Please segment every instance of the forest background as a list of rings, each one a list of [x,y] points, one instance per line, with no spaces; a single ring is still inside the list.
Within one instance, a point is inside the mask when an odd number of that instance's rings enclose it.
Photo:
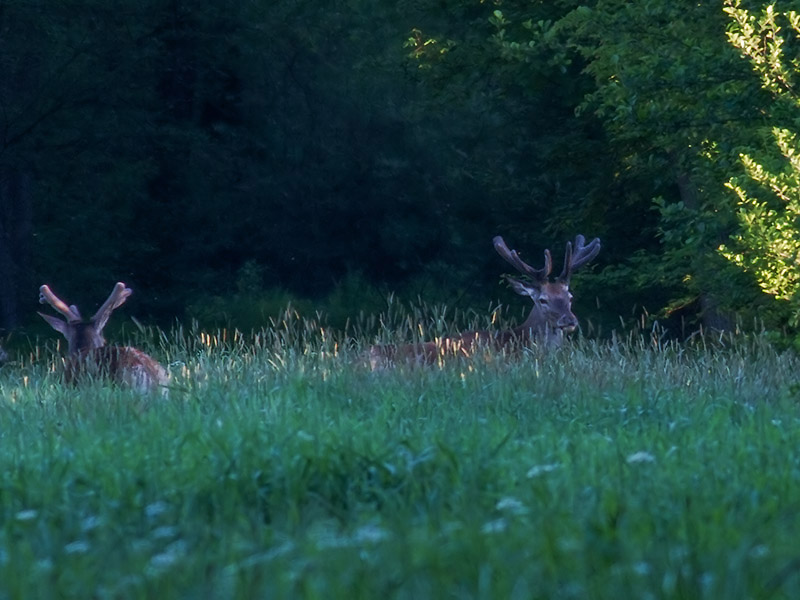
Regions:
[[[0,337],[47,326],[35,315],[38,286],[46,282],[62,297],[91,311],[120,279],[135,289],[133,315],[163,326],[194,319],[205,326],[259,327],[289,302],[338,326],[360,313],[380,313],[391,297],[486,312],[497,303],[526,305],[497,281],[508,268],[492,249],[491,238],[499,233],[535,266],[548,246],[560,262],[565,242],[579,233],[603,239],[602,255],[576,279],[576,312],[599,333],[647,314],[682,334],[699,327],[765,327],[795,341],[800,319],[800,171],[795,134],[800,128],[797,76],[800,58],[798,2],[675,2],[671,0],[440,0],[275,0],[215,1],[4,0],[0,6]]]

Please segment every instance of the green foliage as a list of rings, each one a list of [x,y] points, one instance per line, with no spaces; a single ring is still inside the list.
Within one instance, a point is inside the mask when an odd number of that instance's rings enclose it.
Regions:
[[[735,148],[750,136],[744,116],[758,99],[757,88],[750,83],[741,62],[722,37],[726,22],[716,2],[700,2],[688,7],[679,3],[659,2],[633,3],[603,0],[578,8],[558,22],[555,29],[586,62],[585,71],[596,83],[579,107],[591,111],[601,119],[614,145],[620,148],[619,177],[645,192],[636,199],[635,213],[655,208],[660,219],[657,232],[662,244],[637,254],[633,263],[641,289],[661,289],[665,301],[660,308],[667,314],[693,304],[707,325],[724,326],[718,317],[727,310],[741,311],[752,303],[752,286],[718,255],[717,248],[735,226],[733,206],[722,190],[735,158]]]
[[[301,322],[299,331],[270,329],[242,337],[203,333],[173,335],[153,352],[169,363],[175,382],[167,401],[93,383],[70,389],[59,386],[45,359],[0,371],[0,425],[4,449],[0,462],[0,597],[316,598],[442,598],[454,593],[467,597],[612,597],[711,598],[796,597],[800,590],[795,564],[800,459],[796,409],[799,366],[796,355],[779,353],[758,338],[699,339],[686,347],[638,336],[608,344],[578,343],[557,352],[448,363],[442,368],[406,368],[374,373],[362,366],[358,352],[337,350],[337,340],[310,337]]]
[[[762,87],[770,93],[773,100],[764,114],[771,123],[792,123],[792,130],[775,124],[759,146],[741,154],[744,175],[730,178],[728,186],[738,197],[738,230],[729,243],[722,247],[723,254],[734,263],[755,276],[761,289],[779,302],[773,315],[774,325],[800,326],[800,166],[797,156],[797,125],[800,121],[800,99],[794,85],[798,69],[797,41],[800,34],[800,16],[794,11],[776,9],[776,5],[767,5],[759,15],[743,8],[740,1],[728,1],[725,8],[732,21],[728,34],[730,42],[747,58],[760,79]]]
[[[190,7],[154,0],[127,11],[115,11],[93,0],[79,0],[65,10],[23,1],[4,4],[2,49],[13,75],[0,82],[6,126],[1,149],[5,161],[34,173],[34,264],[25,266],[34,282],[69,279],[68,286],[88,296],[109,281],[123,278],[135,288],[143,312],[174,319],[194,297],[234,288],[236,266],[252,260],[263,266],[266,285],[306,297],[322,297],[352,271],[381,283],[396,282],[418,275],[448,241],[461,218],[447,202],[449,181],[441,175],[459,163],[458,154],[441,151],[446,138],[425,125],[430,116],[415,107],[419,84],[408,71],[402,43],[409,17],[388,5],[376,13],[371,3],[339,2],[336,7],[290,1]],[[457,192],[475,205],[481,196],[479,186]],[[495,229],[487,223],[481,246],[487,248]],[[103,15],[103,29],[93,27],[93,15]]]
[[[793,83],[790,59],[780,78],[769,76],[796,41],[782,42],[794,19],[775,9],[770,20],[732,27],[718,3],[614,0],[391,2],[337,0],[325,4],[290,0],[195,5],[149,0],[122,11],[98,0],[74,0],[60,5],[11,0],[0,14],[0,97],[4,122],[0,145],[0,203],[9,193],[10,181],[31,182],[13,197],[30,224],[2,214],[3,239],[31,241],[11,262],[0,251],[0,278],[15,274],[12,291],[0,295],[2,328],[33,312],[36,286],[47,280],[81,305],[92,304],[113,281],[123,279],[136,290],[137,313],[167,323],[184,317],[206,319],[209,326],[258,327],[290,301],[299,310],[326,313],[337,326],[382,308],[391,292],[408,302],[420,295],[460,310],[483,307],[497,295],[496,280],[503,267],[489,244],[497,233],[531,257],[550,247],[555,255],[577,232],[603,238],[604,250],[586,289],[600,323],[614,324],[621,311],[709,318],[733,310],[747,320],[770,300],[758,287],[770,274],[750,264],[762,250],[741,225],[744,213],[757,211],[724,189],[739,170],[741,149],[759,149],[763,114],[772,125],[795,132],[790,95]],[[725,33],[744,51],[758,35],[765,40],[758,84]],[[745,153],[777,178],[781,175],[750,150]],[[762,241],[774,217],[760,217]],[[239,269],[248,264],[258,268],[243,280]],[[740,177],[733,184],[755,197]]]

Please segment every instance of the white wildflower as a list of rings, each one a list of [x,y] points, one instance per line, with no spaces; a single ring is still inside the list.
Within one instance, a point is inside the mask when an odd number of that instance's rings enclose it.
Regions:
[[[65,546],[64,550],[66,554],[83,554],[87,553],[90,549],[88,542],[81,540],[77,540],[70,543]]]
[[[158,501],[145,506],[145,513],[147,517],[152,518],[158,516],[162,514],[168,510],[168,504],[162,501]]]
[[[640,451],[635,453],[628,456],[626,460],[629,464],[638,463],[651,462],[655,462],[655,458],[651,453]]]
[[[358,543],[376,543],[384,540],[389,537],[389,533],[376,525],[365,525],[356,530],[353,536],[354,540]]]
[[[511,497],[506,497],[499,500],[496,505],[495,508],[500,511],[505,511],[514,514],[524,514],[528,512],[527,507],[518,499]]]
[[[151,536],[154,539],[162,539],[174,537],[178,534],[178,529],[173,526],[161,526],[156,528],[152,531]]]
[[[632,569],[635,574],[643,576],[651,574],[652,569],[648,562],[640,561],[632,564]]]
[[[154,555],[150,560],[150,565],[158,569],[162,569],[167,568],[175,564],[185,556],[187,548],[185,542],[179,540],[169,545],[162,553]]]
[[[84,533],[92,530],[96,528],[102,524],[102,520],[96,516],[89,516],[84,519],[81,523],[81,529]]]
[[[488,534],[501,533],[507,529],[507,520],[502,518],[491,521],[484,524],[481,530],[483,533]]]
[[[536,477],[543,474],[551,472],[561,467],[561,465],[556,463],[550,464],[536,465],[530,468],[527,473],[527,477],[530,478]]]

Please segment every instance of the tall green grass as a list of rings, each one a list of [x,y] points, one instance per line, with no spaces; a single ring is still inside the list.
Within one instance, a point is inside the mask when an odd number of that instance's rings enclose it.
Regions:
[[[486,355],[433,367],[399,366],[374,373],[367,368],[362,352],[372,340],[414,339],[448,332],[452,316],[434,308],[412,317],[360,318],[344,332],[331,332],[289,311],[260,332],[144,332],[137,342],[168,365],[174,379],[168,401],[91,381],[77,387],[62,387],[52,355],[38,348],[0,371],[0,598],[791,598],[800,597],[800,433],[798,357],[775,350],[758,337],[700,338],[685,346],[638,334],[604,343],[579,340],[557,351],[527,350],[515,356]]]

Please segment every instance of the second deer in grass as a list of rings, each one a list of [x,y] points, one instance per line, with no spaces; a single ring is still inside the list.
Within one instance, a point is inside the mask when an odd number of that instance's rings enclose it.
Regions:
[[[431,364],[446,356],[470,356],[477,345],[482,345],[500,349],[534,340],[549,347],[562,345],[565,334],[574,331],[578,325],[578,319],[571,310],[572,296],[569,286],[571,276],[574,271],[594,258],[600,252],[600,241],[597,237],[587,245],[584,236],[578,235],[573,244],[567,241],[563,270],[556,280],[551,281],[552,257],[549,250],[544,251],[545,263],[542,269],[535,269],[523,261],[515,250],[510,250],[501,236],[493,238],[494,249],[521,273],[529,278],[530,282],[505,276],[515,293],[532,298],[534,306],[525,321],[516,328],[492,332],[487,330],[469,331],[433,342],[396,345],[374,345],[369,350],[370,363],[373,369],[399,362],[422,364]]]
[[[40,287],[40,302],[51,306],[67,320],[39,313],[52,328],[64,335],[68,345],[68,355],[65,365],[65,380],[70,384],[84,377],[109,379],[142,392],[148,392],[160,389],[165,395],[169,378],[166,370],[159,363],[143,352],[133,347],[107,346],[102,332],[112,312],[124,303],[133,291],[118,281],[109,297],[92,318],[85,322],[75,305],[68,305],[57,297],[46,284]]]

